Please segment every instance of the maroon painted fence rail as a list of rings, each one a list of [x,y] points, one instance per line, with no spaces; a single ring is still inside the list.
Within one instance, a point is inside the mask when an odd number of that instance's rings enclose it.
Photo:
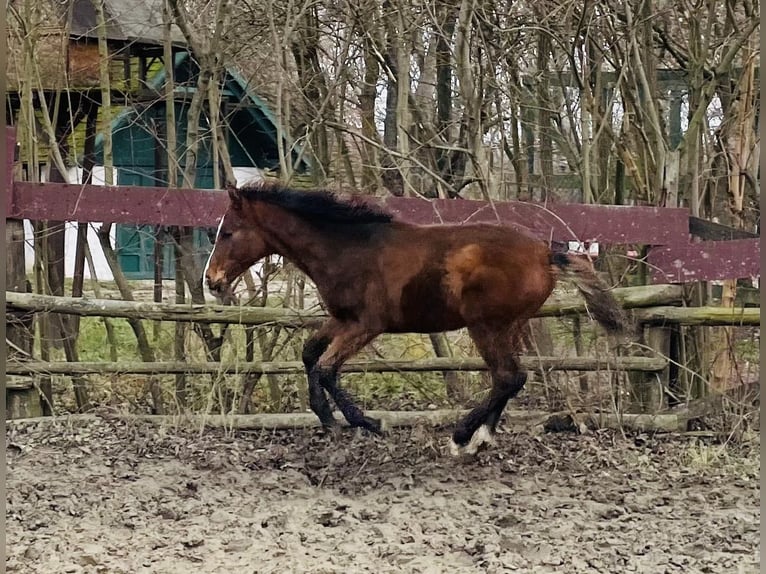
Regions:
[[[647,262],[651,265],[653,280],[658,283],[682,283],[706,280],[715,280],[760,277],[760,238],[723,241],[705,241],[659,246],[650,250]]]
[[[416,198],[387,198],[379,200],[405,221],[424,224],[483,222],[498,222],[518,226],[543,239],[593,241],[614,244],[639,243],[657,245],[684,243],[688,240],[688,213],[682,209],[572,204],[553,204],[545,205],[522,202],[489,203],[469,200],[428,200]],[[226,194],[215,190],[177,189],[131,186],[74,185],[57,183],[36,184],[24,182],[14,182],[10,196],[5,199],[8,218],[22,219],[169,225],[185,225],[197,227],[216,227],[229,202]]]
[[[652,246],[648,260],[654,281],[683,283],[689,281],[760,277],[760,239],[690,242],[688,209],[671,208],[551,203],[545,205],[525,202],[490,202],[467,200],[433,200],[391,197],[379,200],[405,221],[424,224],[479,222],[497,222],[518,227],[544,240],[599,242],[603,244],[642,244]],[[224,192],[213,190],[157,188],[153,187],[76,185],[55,183],[37,184],[12,181],[15,143],[14,129],[6,130],[8,186],[5,199],[6,217],[17,219],[215,227],[226,209],[228,199]]]

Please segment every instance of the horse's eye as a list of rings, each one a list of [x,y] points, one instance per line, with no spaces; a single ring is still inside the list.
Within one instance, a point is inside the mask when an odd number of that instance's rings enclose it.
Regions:
[[[221,239],[226,240],[231,238],[232,237],[232,233],[231,232],[227,232],[221,231],[219,235],[219,239]]]

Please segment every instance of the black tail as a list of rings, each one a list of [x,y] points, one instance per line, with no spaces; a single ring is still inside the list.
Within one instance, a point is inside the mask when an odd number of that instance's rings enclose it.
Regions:
[[[598,276],[592,264],[586,257],[563,253],[552,253],[551,258],[551,264],[561,270],[572,279],[578,289],[585,299],[589,312],[608,332],[617,334],[625,331],[628,322],[626,314],[619,303],[609,291],[608,287]]]

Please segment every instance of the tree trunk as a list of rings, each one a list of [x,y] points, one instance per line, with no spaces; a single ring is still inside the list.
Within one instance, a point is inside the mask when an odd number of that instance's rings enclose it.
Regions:
[[[88,104],[86,119],[86,129],[84,145],[82,184],[92,184],[92,174],[95,163],[95,146],[98,110],[98,106],[92,102]],[[88,223],[80,222],[77,228],[77,237],[72,290],[72,297],[81,297],[83,293],[85,268],[85,254],[88,238]],[[73,316],[69,318],[74,333],[79,335],[79,317]]]
[[[368,143],[368,141],[378,141],[378,134],[375,119],[375,106],[377,91],[377,84],[379,76],[379,65],[377,56],[374,51],[375,47],[369,38],[365,36],[364,45],[364,77],[359,96],[361,123],[361,131],[365,141],[361,144],[363,160],[361,185],[363,190],[372,194],[376,191],[379,185],[379,174],[377,146]]]
[[[747,217],[744,209],[747,189],[757,177],[757,173],[752,168],[756,161],[756,105],[757,91],[755,83],[755,72],[758,50],[751,39],[743,56],[746,64],[738,83],[738,98],[732,98],[725,121],[721,129],[730,168],[728,180],[728,192],[729,208],[734,227],[740,229],[747,227]],[[732,385],[736,361],[734,354],[734,334],[732,328],[728,327],[719,330],[714,337],[716,353],[713,366],[712,383],[714,390],[722,392]],[[721,307],[734,309],[737,288],[736,278],[723,281],[721,303]]]
[[[291,43],[292,52],[296,63],[303,96],[302,124],[305,128],[313,152],[314,164],[312,174],[315,185],[321,186],[330,173],[330,162],[329,143],[324,115],[327,105],[326,100],[328,96],[327,82],[321,67],[319,59],[320,46],[319,41],[320,36],[317,5],[312,5],[304,13]]]
[[[104,254],[116,284],[123,300],[128,301],[134,301],[132,291],[118,262],[117,257],[111,244],[109,224],[104,224],[97,234]],[[135,335],[140,358],[146,362],[154,362],[155,356],[152,347],[149,342],[142,320],[136,317],[127,319]],[[158,414],[164,413],[164,406],[159,381],[153,376],[148,379],[147,384],[152,400],[153,411]]]
[[[96,269],[92,256],[88,242],[84,243],[84,256],[88,266],[95,297],[101,299],[101,292]],[[104,316],[102,318],[105,328],[110,355],[110,360],[114,362],[118,361],[117,341],[112,322],[110,318]]]
[[[540,30],[537,35],[537,70],[539,79],[537,83],[536,94],[539,107],[538,122],[540,148],[539,154],[540,160],[541,190],[540,201],[547,201],[549,188],[551,184],[551,178],[553,174],[553,153],[551,132],[552,114],[552,106],[548,76],[548,62],[550,57],[551,43],[549,34],[547,30]]]
[[[446,388],[446,393],[449,400],[456,404],[464,404],[468,398],[468,391],[465,380],[461,377],[459,373],[451,371],[443,371],[442,374]],[[449,341],[444,333],[430,333],[429,337],[436,356],[440,358],[449,358],[454,357],[450,346]]]
[[[211,83],[220,81],[217,74],[221,55],[219,51],[229,14],[229,0],[218,0],[215,9],[215,29],[208,42],[204,43],[190,27],[189,19],[184,7],[179,5],[178,0],[168,0],[170,8],[175,18],[175,23],[179,26],[192,50],[199,65],[199,72],[196,88],[189,106],[187,117],[187,135],[183,155],[183,166],[182,177],[184,187],[195,188],[200,144],[200,119],[204,102],[211,94]],[[181,255],[177,259],[177,269],[181,269],[193,304],[205,304],[204,289],[202,283],[202,271],[197,260],[193,237],[193,227],[182,226],[178,231],[176,245]],[[215,336],[209,325],[194,325],[195,330],[204,342],[209,359],[220,360],[221,347],[223,340],[223,331],[220,336]],[[220,131],[214,129],[214,139],[213,146],[219,145],[218,151],[225,149],[224,138]],[[215,124],[219,121],[218,113],[217,86],[212,89],[216,102],[211,105],[211,113],[216,112]],[[229,166],[227,170],[227,181],[233,182],[234,178]],[[165,54],[169,51],[166,38]]]

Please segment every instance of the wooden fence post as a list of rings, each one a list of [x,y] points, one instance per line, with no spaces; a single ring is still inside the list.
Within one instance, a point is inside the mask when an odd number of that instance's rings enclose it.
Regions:
[[[23,220],[6,220],[6,242],[7,254],[6,277],[6,290],[27,293],[31,291],[31,286],[27,280],[25,269]],[[35,386],[33,378],[28,376],[6,377],[6,418],[19,418],[42,415],[43,411],[38,391]],[[33,340],[33,312],[6,310],[6,336],[7,356],[9,360],[25,361],[32,358]]]
[[[668,394],[671,390],[671,369],[670,364],[659,373],[634,373],[632,377],[632,385],[631,394],[634,406],[643,412],[656,412],[668,406]],[[644,326],[642,330],[642,343],[659,355],[677,362],[678,358],[677,329],[667,326]],[[678,207],[678,187],[680,154],[676,149],[667,153],[665,168],[663,175],[663,193],[662,204],[666,207]],[[648,283],[649,271],[646,265],[642,263],[640,270],[643,283]],[[649,246],[645,246],[644,257],[648,254]],[[675,351],[675,357],[671,359],[671,348]],[[677,379],[677,369],[673,368],[674,374]],[[676,340],[674,345],[673,339],[675,335]]]
[[[23,220],[6,218],[6,291],[31,293],[31,287],[26,276]],[[39,393],[35,387],[33,378],[28,376],[6,376],[6,419],[43,415]],[[7,359],[12,360],[25,361],[32,358],[33,342],[33,312],[6,310],[6,337]],[[18,179],[20,167],[17,160],[17,149],[14,129],[6,128],[6,144],[7,148],[6,171],[10,188],[8,193],[12,193],[13,181]]]
[[[634,408],[643,412],[658,412],[667,407],[666,393],[669,388],[670,381],[669,376],[669,367],[667,366],[660,371],[649,373],[634,372],[632,378],[633,382],[631,392]],[[645,326],[642,330],[642,344],[651,349],[655,354],[665,358],[670,356],[671,328],[666,326]]]
[[[641,412],[658,412],[686,399],[688,392],[682,388],[680,371],[683,364],[681,355],[683,347],[681,343],[681,330],[679,324],[669,323],[656,325],[646,324],[642,326],[640,342],[647,350],[651,349],[653,355],[667,360],[667,365],[659,372],[631,372],[629,376],[631,387],[630,396],[633,410],[637,410]],[[638,311],[636,315],[640,317],[642,312]]]

